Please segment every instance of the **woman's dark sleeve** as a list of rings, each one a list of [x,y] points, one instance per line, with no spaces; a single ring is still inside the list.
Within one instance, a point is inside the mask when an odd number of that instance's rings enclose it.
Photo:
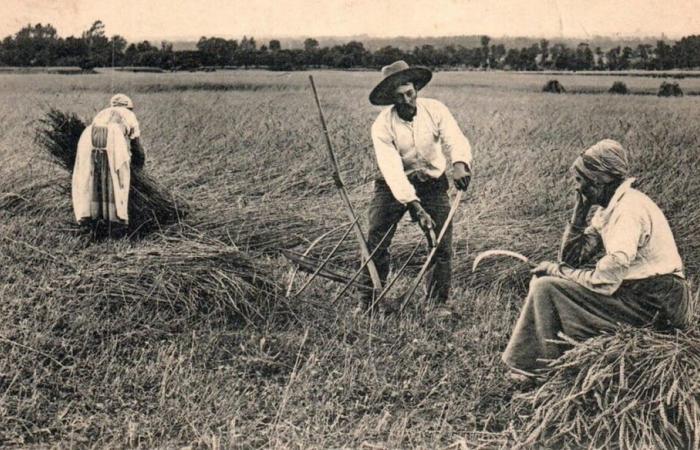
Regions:
[[[143,168],[145,164],[146,157],[145,152],[140,142],[140,140],[137,136],[137,138],[131,139],[131,162],[132,166],[139,170]]]
[[[568,224],[563,235],[558,257],[559,261],[576,268],[585,266],[590,263],[592,259],[602,248],[602,243],[599,235],[591,228],[583,228]]]

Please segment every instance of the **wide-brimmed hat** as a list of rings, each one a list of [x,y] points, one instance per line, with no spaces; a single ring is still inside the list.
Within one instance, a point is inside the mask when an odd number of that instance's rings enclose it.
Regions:
[[[115,95],[110,99],[110,106],[115,107],[120,106],[125,107],[129,109],[133,109],[133,102],[129,97],[124,94],[119,93]]]
[[[410,67],[404,60],[399,60],[387,66],[384,66],[381,71],[383,79],[371,92],[369,98],[371,104],[376,105],[389,105],[394,103],[394,93],[397,87],[402,85],[408,82],[412,82],[417,91],[423,88],[432,79],[432,73],[428,68],[418,66]]]

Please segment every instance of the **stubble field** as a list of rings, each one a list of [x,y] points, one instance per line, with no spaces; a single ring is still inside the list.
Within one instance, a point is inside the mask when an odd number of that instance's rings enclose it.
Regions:
[[[700,113],[697,97],[663,98],[647,95],[613,96],[605,93],[613,77],[556,77],[570,90],[599,94],[542,94],[540,89],[549,76],[440,72],[421,94],[445,102],[473,145],[475,178],[455,218],[454,316],[436,319],[416,295],[404,316],[369,317],[357,313],[353,291],[331,304],[341,285],[317,279],[296,299],[283,297],[291,268],[279,249],[305,250],[316,238],[335,229],[313,251],[321,258],[341,235],[347,221],[333,184],[307,73],[244,72],[198,74],[0,75],[0,432],[1,446],[212,447],[510,447],[519,437],[517,425],[525,413],[510,402],[517,392],[506,379],[500,358],[527,287],[527,270],[507,262],[488,265],[477,274],[470,273],[472,259],[478,251],[496,247],[519,251],[536,259],[553,258],[574,197],[567,168],[581,150],[603,138],[618,139],[628,148],[639,185],[667,214],[691,278],[700,266],[698,224]],[[88,122],[116,91],[132,96],[148,154],[147,171],[191,207],[180,223],[140,240],[91,243],[74,227],[66,172],[51,162],[34,140],[35,131],[49,107],[75,113]],[[376,172],[368,129],[378,112],[366,99],[379,74],[362,72],[314,72],[345,182],[356,210],[365,213]],[[240,253],[258,263],[259,276],[280,285],[263,296],[258,291],[223,292],[233,274],[221,260]],[[419,231],[405,219],[391,247],[398,266],[420,239]],[[359,256],[350,237],[332,262],[352,270]],[[632,91],[652,93],[661,80],[625,78]],[[426,252],[422,249],[407,276],[396,284],[396,296],[407,286]],[[186,274],[214,281],[201,289],[184,281]],[[686,92],[700,91],[700,78],[679,81]]]

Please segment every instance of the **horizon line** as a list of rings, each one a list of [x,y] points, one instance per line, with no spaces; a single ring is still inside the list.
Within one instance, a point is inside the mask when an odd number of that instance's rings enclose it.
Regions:
[[[363,38],[380,40],[403,39],[444,39],[466,37],[476,37],[487,36],[493,40],[504,39],[518,39],[579,40],[583,41],[595,39],[628,40],[661,39],[679,39],[695,34],[679,35],[668,35],[662,32],[661,34],[613,35],[598,34],[587,36],[580,36],[576,35],[568,36],[536,35],[492,35],[484,33],[466,34],[420,35],[406,35],[380,36],[363,33],[347,35],[258,35],[244,33],[240,34],[187,35],[143,36],[132,38],[123,35],[119,35],[129,40],[141,41],[150,40],[195,41],[202,37],[232,39],[238,39],[245,37],[272,39],[338,39],[336,40]],[[120,34],[117,33],[108,33],[109,37]]]

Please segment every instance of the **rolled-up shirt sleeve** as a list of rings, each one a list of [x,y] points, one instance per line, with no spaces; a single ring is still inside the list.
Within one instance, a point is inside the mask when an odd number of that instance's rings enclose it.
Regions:
[[[440,132],[442,146],[449,152],[452,162],[462,162],[470,168],[472,167],[472,151],[470,143],[466,137],[462,132],[457,122],[447,107],[443,103],[435,102],[439,105],[437,109],[439,112],[439,119],[438,124]]]
[[[613,227],[611,232],[607,233],[605,244],[606,252],[605,256],[600,259],[593,270],[577,269],[565,266],[560,267],[562,277],[575,282],[593,291],[606,295],[611,295],[618,289],[628,272],[631,263],[637,255],[639,244],[645,232],[644,225],[638,218],[631,214],[622,214],[617,216],[609,226]]]
[[[383,177],[397,201],[403,204],[406,204],[417,199],[417,195],[413,186],[408,179],[404,171],[403,163],[400,154],[394,145],[390,134],[382,120],[377,120],[373,125],[371,131],[372,139],[378,166]]]

